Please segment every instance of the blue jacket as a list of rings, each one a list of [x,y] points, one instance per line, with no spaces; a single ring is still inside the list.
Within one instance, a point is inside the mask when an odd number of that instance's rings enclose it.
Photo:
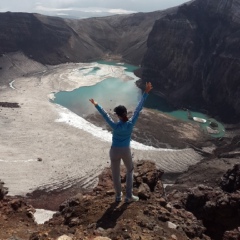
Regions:
[[[113,130],[112,137],[112,146],[115,147],[128,147],[130,146],[131,136],[133,129],[134,126],[138,118],[139,114],[143,107],[143,104],[146,99],[148,95],[148,94],[144,92],[144,93],[136,108],[132,117],[126,122],[121,121],[115,122],[113,120],[105,111],[101,106],[97,104],[96,107],[99,112],[110,126]]]

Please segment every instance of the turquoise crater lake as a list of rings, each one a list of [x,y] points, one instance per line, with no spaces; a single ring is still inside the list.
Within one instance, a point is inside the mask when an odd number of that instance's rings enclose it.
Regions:
[[[126,106],[130,112],[135,108],[142,95],[142,91],[137,87],[135,83],[138,78],[134,75],[133,71],[139,67],[123,63],[110,62],[104,61],[99,61],[89,66],[77,69],[77,75],[79,72],[79,79],[86,77],[94,78],[97,77],[101,79],[96,85],[81,87],[72,91],[63,91],[56,93],[53,102],[61,105],[69,109],[73,112],[82,117],[95,113],[96,109],[91,106],[89,102],[89,98],[94,98],[99,104],[103,106],[106,111],[113,112],[114,107],[120,104]],[[182,120],[187,121],[193,121],[188,118],[188,112],[183,110],[178,110],[174,108],[165,100],[159,96],[151,93],[145,102],[144,107],[160,111]],[[218,126],[213,129],[213,132],[219,132],[217,133],[212,133],[211,136],[216,137],[222,137],[225,132],[222,124],[202,113],[194,111],[191,111],[192,117],[197,118],[206,119],[206,123],[198,123],[206,132],[209,127],[210,122],[217,123]],[[106,72],[105,66],[109,66],[108,67]]]

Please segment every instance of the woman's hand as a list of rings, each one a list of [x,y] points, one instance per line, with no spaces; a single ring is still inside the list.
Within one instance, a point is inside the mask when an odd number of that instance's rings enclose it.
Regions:
[[[89,99],[89,101],[95,106],[97,105],[97,101],[96,103],[94,99]]]
[[[147,93],[149,93],[152,89],[153,88],[151,82],[146,82],[146,86],[145,91]]]

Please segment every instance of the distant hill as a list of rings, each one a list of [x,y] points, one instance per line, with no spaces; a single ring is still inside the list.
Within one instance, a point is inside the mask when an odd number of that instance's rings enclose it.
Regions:
[[[150,13],[139,13],[127,15],[116,15],[108,17],[83,19],[79,20],[58,18],[59,17],[51,17],[37,14],[21,13],[0,13],[0,43],[0,54],[17,51],[22,51],[28,56],[41,63],[53,65],[66,62],[85,62],[103,58],[107,56],[116,56],[123,59],[127,62],[135,64],[140,64],[146,49],[146,44],[148,35],[152,28],[155,21],[160,18],[173,11],[175,8],[164,11],[158,11]]]

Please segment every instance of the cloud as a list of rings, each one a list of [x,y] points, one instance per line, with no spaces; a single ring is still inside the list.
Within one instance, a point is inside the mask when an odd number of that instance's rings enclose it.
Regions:
[[[71,11],[74,9],[72,8],[53,8],[41,6],[38,6],[34,9],[37,11],[53,12],[64,11]]]
[[[57,16],[68,16],[70,14],[62,13],[56,13]]]
[[[63,8],[71,6],[77,6],[79,2],[80,1],[74,0],[41,0],[34,3],[37,5],[41,5],[48,6],[54,8]],[[30,1],[32,0],[28,0]]]
[[[137,12],[148,12],[165,9],[171,7],[181,4],[188,0],[129,0],[125,1],[113,0],[20,0],[0,0],[0,11],[3,12],[7,11],[18,12],[37,12],[43,14],[48,14],[52,15],[58,13],[62,13],[62,12],[70,14],[71,12],[88,14],[88,16],[96,16],[96,13],[108,15],[117,14],[125,14]]]
[[[35,9],[36,11],[45,12],[76,12],[93,13],[100,13],[117,14],[128,14],[135,13],[135,11],[128,10],[124,9],[118,9],[100,8],[64,8],[52,8],[38,5]]]
[[[39,5],[46,7],[59,9],[60,8],[79,8],[84,9],[88,8],[107,9],[118,9],[122,10],[126,9],[126,11],[135,12],[146,12],[160,10],[168,6],[175,6],[187,0],[136,0],[129,0],[125,1],[113,0],[37,0]],[[86,12],[92,12],[90,11],[83,11]]]
[[[136,11],[133,11],[121,9],[109,9],[108,13],[109,11],[109,13],[118,14],[125,14],[136,13]]]

